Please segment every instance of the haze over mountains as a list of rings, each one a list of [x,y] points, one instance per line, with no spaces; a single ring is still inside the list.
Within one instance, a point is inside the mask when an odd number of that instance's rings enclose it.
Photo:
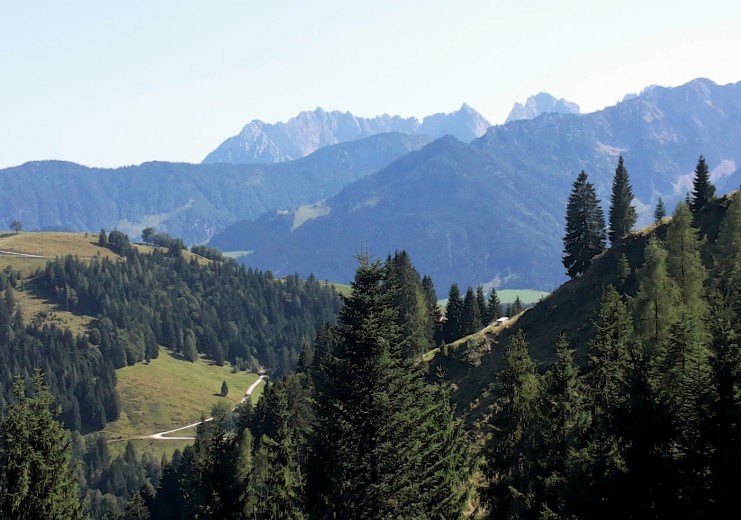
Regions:
[[[326,113],[321,107],[311,112],[303,112],[284,123],[267,124],[255,119],[247,124],[238,135],[229,138],[203,160],[204,165],[220,162],[236,164],[243,163],[267,164],[289,161],[303,157],[322,147],[360,139],[381,133],[396,132],[407,134],[419,134],[436,138],[449,134],[467,142],[482,135],[490,125],[480,114],[464,103],[457,112],[446,114],[440,113],[425,117],[422,121],[412,117],[405,118],[385,114],[374,118],[357,117],[348,112],[331,111]]]
[[[62,162],[34,162],[0,171],[0,222],[20,219],[25,229],[108,230],[116,228],[136,237],[146,225],[182,238],[189,244],[211,240],[211,244],[229,251],[253,251],[241,260],[281,274],[314,272],[321,278],[347,282],[354,268],[353,255],[362,247],[380,256],[405,247],[420,271],[431,274],[441,293],[452,280],[461,284],[494,283],[502,287],[554,288],[565,278],[560,263],[565,202],[572,182],[582,168],[588,172],[607,211],[609,189],[619,153],[623,155],[631,178],[642,225],[650,220],[653,207],[661,194],[670,209],[690,188],[690,176],[699,155],[704,153],[720,193],[739,187],[741,156],[741,83],[720,86],[700,78],[677,88],[652,87],[605,110],[588,114],[528,112],[529,118],[491,127],[475,140],[487,123],[467,105],[454,114],[430,116],[420,121],[388,116],[371,120],[320,110],[301,114],[285,124],[251,126],[267,146],[258,154],[256,141],[226,140],[238,149],[252,150],[252,160],[285,161],[275,164],[188,164],[157,162],[117,169],[98,169]],[[326,146],[299,160],[287,161],[287,156],[365,133],[392,129],[396,125],[427,134],[381,133],[364,139]],[[554,102],[539,105],[536,96],[522,107],[556,110]],[[432,142],[433,135],[451,134]],[[279,148],[277,134],[286,137]]]

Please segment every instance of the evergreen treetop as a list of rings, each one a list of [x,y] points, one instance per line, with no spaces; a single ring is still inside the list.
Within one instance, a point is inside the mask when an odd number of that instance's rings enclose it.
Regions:
[[[566,227],[564,239],[564,251],[563,264],[567,270],[567,274],[572,278],[584,273],[591,263],[592,259],[603,251],[605,247],[606,239],[604,216],[593,185],[589,183],[587,173],[582,170],[573,184],[566,208]]]
[[[715,186],[711,183],[710,178],[709,170],[704,157],[701,155],[698,160],[696,167],[694,171],[692,196],[691,203],[691,210],[696,214],[710,201],[715,198]]]
[[[609,215],[609,235],[610,241],[614,244],[629,233],[635,224],[637,217],[635,206],[631,205],[634,197],[627,170],[625,169],[622,156],[620,156],[613,180],[610,202]]]

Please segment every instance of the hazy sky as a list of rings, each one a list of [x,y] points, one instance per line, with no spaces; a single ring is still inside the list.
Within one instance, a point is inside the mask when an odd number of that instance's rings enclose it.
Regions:
[[[223,0],[130,0],[118,2],[33,0],[0,3],[0,168],[40,159],[64,159],[92,166],[122,166],[152,160],[197,162],[253,118],[273,123],[318,106],[369,117],[384,113],[421,117],[432,113],[456,111],[465,101],[494,123],[502,123],[514,103],[542,90],[580,104],[583,112],[601,109],[650,84],[675,86],[701,76],[722,84],[741,81],[741,1],[644,0],[640,1],[466,0],[283,1]]]

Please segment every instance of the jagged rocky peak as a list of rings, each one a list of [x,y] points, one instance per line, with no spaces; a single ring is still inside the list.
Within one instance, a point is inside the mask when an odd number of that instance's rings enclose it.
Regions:
[[[448,114],[439,113],[424,118],[421,122],[417,118],[385,114],[372,118],[357,117],[349,112],[327,111],[319,107],[312,111],[303,112],[285,122],[268,124],[256,119],[247,124],[238,135],[229,138],[205,158],[203,163],[275,163],[298,159],[326,146],[357,140],[383,133],[394,132],[408,134],[423,134],[435,138],[450,134],[463,141],[468,142],[484,134],[490,123],[465,103],[459,111]]]
[[[527,119],[533,119],[544,113],[579,114],[580,110],[578,105],[562,98],[558,99],[547,93],[542,92],[527,98],[526,104],[515,103],[513,108],[507,118],[505,123],[518,120]]]

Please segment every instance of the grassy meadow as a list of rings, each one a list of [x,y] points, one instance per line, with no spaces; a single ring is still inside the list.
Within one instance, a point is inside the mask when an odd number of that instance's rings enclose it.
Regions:
[[[114,455],[123,450],[126,440],[173,429],[196,422],[203,416],[209,416],[213,406],[222,401],[233,407],[239,403],[248,387],[259,377],[255,374],[242,372],[234,373],[228,366],[220,367],[203,358],[193,363],[182,360],[177,354],[161,348],[159,357],[148,364],[140,363],[117,370],[117,389],[121,402],[121,412],[119,420],[108,424],[102,432],[111,443],[111,450]],[[136,439],[135,444],[138,450],[150,450],[154,453],[171,452],[193,442],[185,440],[162,441],[147,439]],[[253,392],[251,397],[254,403],[259,399],[264,385],[260,384]],[[223,380],[227,382],[229,393],[225,398],[219,394]],[[187,436],[195,433],[193,429],[172,434],[176,436]]]

